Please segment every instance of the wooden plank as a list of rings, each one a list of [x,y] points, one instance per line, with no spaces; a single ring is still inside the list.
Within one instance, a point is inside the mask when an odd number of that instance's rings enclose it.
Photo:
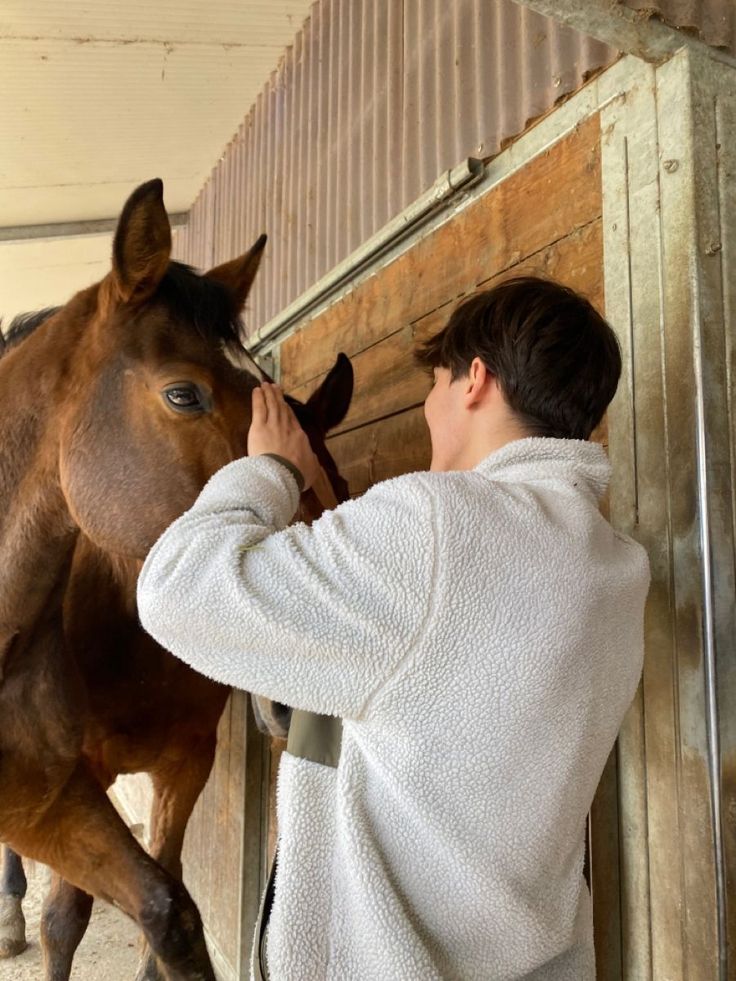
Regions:
[[[228,701],[218,727],[218,746],[212,771],[188,824],[183,853],[184,879],[199,907],[220,972],[235,977],[240,951],[240,923],[238,898],[240,891],[240,858],[243,836],[243,787],[245,763],[245,738],[242,693],[235,692]]]
[[[649,550],[652,578],[645,622],[646,646],[643,682],[620,735],[620,769],[623,977],[709,979],[730,976],[723,947],[719,963],[719,923],[716,836],[711,798],[708,689],[706,575],[729,597],[722,608],[726,650],[733,651],[732,516],[710,530],[703,520],[702,503],[711,494],[708,518],[719,521],[719,507],[731,492],[726,389],[719,224],[725,212],[716,199],[719,142],[713,130],[715,118],[713,92],[697,90],[708,78],[679,55],[626,94],[626,101],[606,109],[604,130],[606,269],[606,298],[625,349],[625,383],[612,408],[611,451],[613,461],[612,510],[616,526],[638,538]],[[719,574],[718,550],[727,550],[726,574]],[[702,533],[711,536],[704,557]]]
[[[638,537],[639,525],[638,496],[637,410],[644,408],[649,429],[662,413],[651,406],[638,406],[636,396],[640,383],[640,371],[657,375],[653,360],[642,362],[639,352],[635,358],[634,316],[643,323],[658,324],[661,316],[659,290],[651,290],[648,298],[637,290],[634,312],[630,260],[630,177],[654,194],[656,183],[654,160],[647,175],[629,174],[629,113],[640,113],[644,119],[654,117],[653,79],[638,83],[624,103],[611,105],[602,115],[604,264],[606,311],[619,337],[623,358],[623,375],[609,413],[609,451],[613,468],[610,495],[611,520],[618,529]],[[648,856],[648,810],[644,696],[641,685],[619,733],[618,795],[619,799],[620,859],[613,885],[619,892],[622,937],[621,978],[647,980],[652,978],[652,956],[650,876]],[[634,207],[655,221],[656,199],[647,198],[643,190],[634,188]],[[656,136],[648,122],[641,137],[651,143],[652,156],[657,156]],[[651,461],[655,469],[663,464],[661,460]]]
[[[238,977],[245,978],[249,976],[250,955],[255,924],[260,906],[262,892],[265,887],[265,873],[263,848],[266,832],[266,808],[264,804],[264,771],[266,760],[266,740],[258,730],[250,704],[250,696],[246,693],[239,693],[244,730],[243,753],[241,820],[242,841],[239,865],[240,888],[239,899],[239,947]]]
[[[662,324],[663,310],[655,262],[662,244],[655,239],[660,207],[657,176],[659,166],[654,92],[650,84],[629,96],[625,107],[611,109],[606,155],[612,173],[622,178],[620,185],[612,183],[606,218],[607,297],[626,352],[627,384],[612,406],[610,443],[615,469],[611,492],[614,519],[618,528],[635,535],[648,549],[652,574],[645,624],[646,648],[641,697],[636,699],[621,730],[622,885],[624,977],[686,977],[681,921],[684,899],[681,877],[682,835],[679,808],[679,766],[677,740],[677,664],[671,551],[671,497],[662,334],[660,330],[636,330],[637,324]],[[637,832],[634,839],[627,832],[630,821]],[[684,395],[689,379],[682,377]],[[643,776],[643,787],[633,782]],[[642,912],[650,908],[651,920]]]
[[[355,389],[349,413],[334,434],[364,425],[379,418],[399,412],[424,400],[430,388],[429,378],[414,365],[412,354],[416,345],[434,334],[444,326],[457,302],[452,300],[359,353],[352,360],[355,373]],[[597,308],[603,308],[602,235],[601,220],[597,219],[506,271],[493,277],[482,284],[482,288],[489,288],[511,275],[538,275],[557,280],[588,296]],[[294,397],[305,400],[323,379],[322,376],[290,390]],[[605,427],[597,436],[605,443]]]
[[[422,405],[394,416],[335,437],[327,442],[341,472],[347,479],[352,496],[358,496],[374,483],[408,472],[428,469],[431,458],[431,446]]]
[[[619,836],[617,747],[614,747],[607,762],[591,809],[589,824],[591,891],[593,902],[594,936],[596,956],[596,981],[618,981],[622,978],[621,919],[618,873],[620,843]]]
[[[576,229],[555,243],[526,258],[507,270],[493,276],[479,285],[484,289],[512,276],[533,275],[554,280],[575,290],[588,298],[598,311],[604,314],[603,253],[602,221],[599,217],[588,224]]]
[[[222,717],[218,732],[218,745],[213,770],[213,809],[210,815],[210,834],[205,834],[201,858],[209,883],[207,894],[208,922],[221,950],[230,962],[233,938],[231,934],[232,920],[231,912],[237,891],[231,893],[223,909],[223,899],[227,894],[228,868],[232,866],[223,858],[229,853],[218,854],[220,843],[228,841],[227,791],[229,782],[229,757],[232,721],[232,700],[231,696]]]
[[[736,72],[721,76],[715,114],[716,132],[716,145],[720,147],[719,196],[720,240],[722,244],[723,280],[723,310],[725,342],[723,365],[736,364],[736,223],[731,219],[736,212],[736,172],[732,164],[736,159]],[[735,634],[730,630],[731,645],[727,638],[720,650],[717,666],[719,739],[721,756],[721,807],[727,896],[736,897],[736,659],[733,655],[732,641]],[[731,369],[728,393],[728,421],[722,430],[726,440],[730,435],[730,467],[725,471],[731,486],[730,505],[732,528],[736,527],[736,373]],[[726,938],[732,958],[736,956],[736,901],[726,903]],[[736,569],[736,546],[732,532],[728,537],[732,557],[732,569]],[[733,591],[733,582],[719,572],[717,576],[722,589],[728,584]],[[727,492],[723,494],[723,507],[728,508],[729,496]],[[731,165],[722,165],[729,160]],[[726,622],[726,632],[730,625]]]
[[[413,363],[414,329],[408,325],[354,358],[355,385],[350,409],[345,419],[335,432],[352,429],[379,418],[402,410],[408,406],[423,402],[431,386],[430,377]],[[311,382],[293,392],[297,398],[302,398],[318,384]]]
[[[327,371],[340,350],[352,357],[383,338],[500,273],[600,217],[601,209],[599,117],[595,114],[574,131],[469,206],[343,298],[282,344],[282,382],[291,389]]]
[[[218,939],[220,948],[226,948],[227,944],[219,920],[219,906],[223,892],[223,877],[227,872],[218,862],[216,846],[225,836],[225,830],[222,807],[223,790],[227,787],[228,774],[227,761],[229,753],[229,742],[231,718],[231,700],[229,700],[218,727],[218,743],[211,778],[211,808],[209,814],[210,834],[204,827],[201,842],[202,850],[199,857],[202,867],[203,876],[208,884],[206,892],[206,915],[210,930]]]
[[[706,138],[705,127],[695,135],[691,107],[687,105],[691,81],[687,61],[681,59],[657,71],[656,105],[661,162],[669,147],[678,147],[679,166],[672,174],[661,170],[658,219],[662,232],[662,302],[667,330],[659,340],[665,420],[666,494],[649,502],[652,521],[645,526],[654,530],[665,505],[668,522],[666,542],[673,544],[670,556],[658,540],[657,565],[668,559],[669,589],[667,630],[646,661],[644,674],[646,751],[649,780],[650,866],[657,901],[652,903],[653,971],[655,978],[669,976],[681,964],[688,981],[707,981],[718,976],[718,941],[713,829],[709,788],[706,691],[704,667],[702,577],[698,508],[697,386],[695,365],[700,356],[697,321],[711,290],[693,266],[697,226],[709,224],[706,212],[695,213],[692,191],[699,179],[711,186],[703,166],[708,155],[715,156],[715,147],[699,145]],[[641,290],[649,288],[646,262],[653,248],[641,235]],[[674,840],[681,849],[675,894],[671,893]],[[672,835],[670,815],[675,810],[678,838]],[[715,447],[716,432],[708,433],[709,447]],[[696,177],[694,151],[697,146],[700,166]],[[668,798],[670,785],[676,807]],[[651,481],[658,490],[661,478]],[[716,386],[715,372],[708,381]]]
[[[218,848],[217,861],[226,867],[228,873],[222,877],[223,892],[219,896],[218,914],[226,939],[226,951],[228,960],[237,971],[240,955],[243,910],[241,898],[242,876],[240,857],[244,849],[245,789],[246,772],[248,695],[241,691],[233,691],[230,700],[230,735],[228,749],[228,780],[224,790],[222,806],[225,813],[224,821],[225,831]]]

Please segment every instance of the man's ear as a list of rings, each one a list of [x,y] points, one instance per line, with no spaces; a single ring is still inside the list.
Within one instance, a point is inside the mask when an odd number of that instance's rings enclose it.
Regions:
[[[144,300],[155,292],[168,267],[171,250],[171,233],[169,221],[163,202],[163,182],[157,178],[138,187],[130,196],[125,204],[118,223],[113,244],[112,269],[113,281],[118,297],[125,302]]]
[[[472,361],[468,371],[467,379],[464,380],[465,390],[465,394],[468,405],[476,404],[483,396],[487,389],[487,384],[493,377],[484,363],[478,356]]]
[[[267,239],[266,235],[262,233],[250,250],[238,258],[227,262],[215,267],[206,273],[207,277],[221,283],[230,289],[235,296],[238,310],[242,310],[259,267]]]
[[[323,433],[327,433],[342,422],[348,411],[352,397],[354,377],[352,365],[349,359],[344,353],[340,353],[333,367],[327,375],[318,389],[313,392],[306,404],[313,412]]]

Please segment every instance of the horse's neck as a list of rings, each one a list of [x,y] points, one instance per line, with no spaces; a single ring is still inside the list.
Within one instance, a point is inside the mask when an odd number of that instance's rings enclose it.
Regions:
[[[65,502],[59,482],[57,429],[60,410],[58,395],[66,366],[63,357],[43,356],[41,338],[32,336],[0,359],[0,389],[3,393],[3,410],[0,419],[0,571],[0,655],[7,639],[30,630],[42,611],[46,612],[49,599],[62,576],[67,574],[69,557],[77,532]]]

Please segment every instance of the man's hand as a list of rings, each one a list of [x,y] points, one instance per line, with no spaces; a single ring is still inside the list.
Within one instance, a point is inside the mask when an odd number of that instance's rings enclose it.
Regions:
[[[263,382],[260,387],[253,390],[252,401],[252,420],[248,436],[248,455],[252,456],[269,453],[280,455],[295,465],[302,474],[305,482],[304,490],[310,488],[315,481],[320,465],[310,445],[308,438],[300,426],[291,408],[285,401],[280,388],[276,385]]]

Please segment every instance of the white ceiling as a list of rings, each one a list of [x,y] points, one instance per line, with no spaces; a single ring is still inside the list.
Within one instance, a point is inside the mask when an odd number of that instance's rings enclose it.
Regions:
[[[166,204],[170,213],[187,211],[224,149],[309,12],[309,0],[31,0],[0,0],[0,229],[115,218],[132,188],[156,175],[164,179]],[[0,313],[6,319],[18,311],[61,302],[105,271],[110,251],[110,235],[94,235],[65,248],[58,239],[0,243]]]
[[[32,241],[0,244],[0,313],[5,329],[17,313],[59,305],[71,297],[77,290],[102,278],[110,268],[111,235],[53,239],[44,242]]]

